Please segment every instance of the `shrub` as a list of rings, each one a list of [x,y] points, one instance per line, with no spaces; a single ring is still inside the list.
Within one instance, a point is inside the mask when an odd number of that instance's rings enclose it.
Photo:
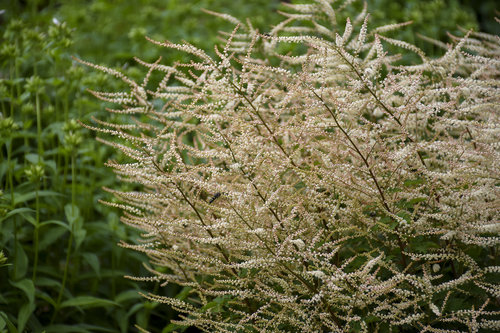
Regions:
[[[131,115],[128,123],[115,123],[99,120],[88,127],[111,136],[98,139],[127,155],[128,163],[108,162],[122,181],[142,185],[144,190],[124,192],[108,188],[121,203],[107,203],[123,210],[122,221],[143,231],[143,245],[122,245],[149,255],[151,276],[135,278],[185,286],[178,299],[148,293],[147,299],[168,304],[185,315],[168,327],[172,330],[193,325],[205,331],[257,331],[474,332],[500,329],[498,273],[499,215],[499,108],[500,42],[497,36],[471,32],[445,46],[445,55],[432,60],[414,45],[382,35],[402,25],[368,28],[369,16],[364,11],[352,19],[342,19],[342,7],[323,0],[304,5],[288,5],[287,19],[264,35],[233,17],[217,14],[238,25],[214,58],[192,45],[149,40],[156,45],[193,54],[199,60],[171,66],[137,61],[148,69],[144,81],[137,83],[114,69],[82,62],[119,78],[131,87],[125,92],[91,92],[102,100],[120,105],[109,112]],[[386,53],[388,44],[418,55],[420,62],[401,66],[401,55]]]

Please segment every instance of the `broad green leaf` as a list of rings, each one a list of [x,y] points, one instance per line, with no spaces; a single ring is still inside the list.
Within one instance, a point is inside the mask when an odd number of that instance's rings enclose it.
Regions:
[[[16,205],[20,203],[25,203],[32,200],[36,197],[36,195],[35,191],[31,191],[33,192],[23,193],[14,193],[14,205]],[[42,191],[38,191],[38,196],[41,197],[54,196],[58,196],[62,197],[63,195],[60,193],[54,191],[44,190],[40,190]]]
[[[18,326],[17,328],[19,332],[24,332],[24,329],[27,322],[29,318],[35,309],[35,305],[31,303],[25,303],[21,308],[19,311],[18,316]]]
[[[119,304],[113,301],[108,300],[90,296],[79,296],[70,299],[61,303],[61,308],[70,307],[80,307],[87,308],[96,307],[119,306]]]
[[[120,303],[122,303],[127,301],[129,300],[140,299],[143,297],[139,294],[138,290],[132,289],[134,290],[129,290],[122,292],[115,297],[115,302]]]
[[[79,229],[74,232],[75,243],[75,247],[78,249],[82,243],[85,239],[86,234],[87,234],[86,230],[82,229]]]
[[[193,288],[191,287],[184,287],[176,296],[177,299],[181,300],[185,300],[188,296],[190,292]]]
[[[53,288],[56,290],[60,289],[61,283],[60,279],[44,277],[42,276],[36,279],[36,286],[39,287],[46,287]]]
[[[84,253],[83,256],[85,260],[92,268],[96,274],[99,279],[100,277],[100,263],[98,258],[96,254],[92,253]]]
[[[14,282],[21,279],[26,275],[28,267],[28,258],[21,243],[17,242],[15,246],[15,256],[14,258],[13,265],[11,268],[11,278]]]
[[[2,331],[3,332],[5,327],[7,324],[3,317],[1,315],[0,317],[0,331]]]
[[[37,296],[38,298],[43,300],[50,304],[55,308],[57,306],[56,301],[47,294],[43,292],[38,291],[37,294]],[[38,287],[38,284],[37,285]]]
[[[65,214],[65,215],[72,229],[74,230],[74,229],[73,225],[76,224],[77,221],[80,215],[80,213],[79,208],[75,205],[74,207],[72,204],[68,204],[64,206]]]
[[[25,155],[24,154],[25,159],[31,163],[32,164],[37,164],[39,161],[39,155],[34,153],[30,153]],[[40,161],[43,161],[43,157],[42,158],[41,156]]]
[[[219,306],[219,304],[217,302],[213,301],[211,302],[210,302],[205,305],[200,309],[203,311],[205,311],[215,307]]]
[[[28,279],[23,279],[23,280],[15,282],[11,281],[9,281],[10,284],[15,287],[22,290],[24,292],[28,299],[30,304],[34,304],[35,292],[35,288],[32,280]]]
[[[62,221],[52,220],[48,220],[50,221],[45,221],[41,223],[40,222],[40,227],[41,227],[52,224],[60,226],[68,230],[68,231],[72,231],[71,230],[68,224]]]
[[[55,242],[61,239],[61,238],[68,230],[68,225],[66,224],[64,225],[67,227],[63,228],[58,226],[50,228],[44,229],[40,232],[39,252],[40,251],[44,251],[47,247],[51,245]]]
[[[5,312],[1,311],[0,312],[0,317],[6,324],[8,328],[9,332],[10,333],[17,333],[18,331],[16,327],[14,325],[9,319],[7,314]]]
[[[118,309],[116,312],[115,318],[120,328],[120,332],[125,333],[128,331],[129,323],[129,317],[124,309]]]
[[[162,333],[168,333],[176,331],[180,331],[179,330],[183,332],[183,331],[188,327],[179,325],[171,323],[170,322],[162,331]]]
[[[28,213],[33,213],[36,211],[32,209],[27,207],[20,207],[22,208],[17,208],[9,211],[5,216],[0,219],[0,223],[1,222],[17,214]]]
[[[131,315],[144,308],[144,307],[143,303],[137,303],[130,308],[127,313],[127,317],[129,317]]]

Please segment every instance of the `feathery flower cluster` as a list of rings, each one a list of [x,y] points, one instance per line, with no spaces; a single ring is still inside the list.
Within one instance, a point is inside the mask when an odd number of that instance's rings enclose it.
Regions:
[[[150,40],[155,44],[189,53],[198,60],[173,66],[137,61],[148,69],[144,81],[139,84],[112,69],[85,63],[123,80],[131,89],[123,93],[91,92],[98,98],[121,105],[115,112],[131,115],[126,125],[96,120],[100,127],[87,126],[112,137],[101,141],[121,151],[130,163],[109,162],[123,181],[144,185],[141,192],[122,192],[109,189],[121,203],[107,203],[123,209],[122,222],[144,231],[142,245],[122,245],[149,254],[152,279],[185,287],[187,298],[179,299],[150,294],[145,297],[168,304],[183,314],[177,324],[196,326],[205,331],[387,332],[394,328],[423,332],[477,332],[481,329],[500,330],[500,264],[498,259],[500,223],[500,38],[470,31],[462,38],[455,38],[441,58],[430,59],[416,46],[381,35],[407,23],[368,29],[369,17],[365,10],[351,20],[341,13],[351,3],[317,0],[305,5],[287,5],[286,19],[266,35],[230,16],[213,13],[238,24],[214,59],[195,46]],[[403,66],[400,55],[387,53],[387,44],[418,55],[420,63]],[[283,44],[296,44],[293,53],[281,54]]]

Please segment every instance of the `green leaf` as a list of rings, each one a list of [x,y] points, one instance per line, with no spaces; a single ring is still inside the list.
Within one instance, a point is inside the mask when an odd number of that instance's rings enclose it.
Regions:
[[[60,289],[61,285],[61,284],[60,280],[56,280],[55,278],[49,278],[41,276],[42,277],[37,277],[36,282],[36,286],[39,287],[47,287],[56,289]]]
[[[417,178],[413,180],[405,180],[404,182],[404,186],[409,187],[414,187],[424,183],[424,179],[420,178]]]
[[[80,212],[78,207],[76,205],[74,206],[71,204],[66,204],[64,208],[65,212],[65,215],[69,223],[69,224],[73,231],[74,229],[74,225],[77,224],[77,221],[80,216]]]
[[[37,294],[37,296],[38,298],[43,300],[50,304],[55,308],[57,305],[55,300],[51,298],[48,294],[39,291]],[[38,282],[37,285],[38,287]]]
[[[84,253],[83,256],[86,261],[92,268],[96,274],[99,279],[100,279],[100,263],[98,258],[96,254],[92,253]]]
[[[15,246],[15,251],[14,264],[11,268],[11,278],[13,281],[17,281],[21,279],[26,275],[28,267],[28,258],[25,252],[21,243],[17,242]]]
[[[66,224],[66,228],[56,227],[50,228],[50,229],[40,233],[39,251],[44,251],[47,247],[51,245],[55,242],[61,239],[61,238],[68,230],[67,231],[68,227]]]
[[[115,297],[115,302],[120,303],[122,303],[127,301],[129,300],[140,299],[143,297],[139,294],[138,290],[132,289],[133,290],[128,290],[123,292],[119,294]]]
[[[35,212],[36,211],[32,209],[27,207],[20,207],[22,208],[17,208],[9,211],[5,216],[0,219],[0,222],[6,220],[11,217],[18,214],[29,213]]]
[[[4,329],[7,324],[3,317],[3,316],[0,315],[0,331],[4,331]]]
[[[200,309],[203,311],[205,311],[215,307],[219,306],[219,304],[217,302],[213,301],[211,302],[210,302],[205,305]]]
[[[39,155],[34,153],[29,153],[24,156],[26,160],[32,164],[38,164],[39,159]],[[41,157],[40,160],[43,161],[43,157]]]
[[[144,308],[144,304],[142,303],[137,303],[130,308],[127,313],[127,317],[129,317],[131,315]]]
[[[185,330],[187,327],[186,326],[182,326],[177,324],[169,323],[162,331],[162,333],[167,333],[182,330],[180,331],[185,331]]]
[[[15,282],[9,281],[10,284],[15,287],[22,290],[24,292],[28,299],[30,304],[34,304],[35,292],[35,288],[32,280],[28,279],[23,279],[23,280]]]
[[[30,303],[25,303],[21,308],[19,311],[18,316],[18,326],[17,328],[19,332],[23,332],[26,324],[29,318],[35,309],[35,305]]]
[[[46,333],[92,333],[92,332],[77,325],[67,325],[59,324],[57,325],[53,325],[49,326],[44,329]]]
[[[70,299],[61,303],[61,308],[70,307],[80,307],[84,308],[101,307],[115,306],[119,306],[119,304],[113,301],[108,300],[90,296],[79,296]]]
[[[193,288],[191,287],[184,287],[176,296],[177,299],[181,300],[185,300],[188,296],[190,292]]]
[[[419,198],[414,198],[409,200],[408,203],[412,208],[415,204],[426,201],[428,199],[421,197],[417,197]]]
[[[48,220],[50,221],[45,221],[41,223],[40,222],[40,227],[41,227],[52,224],[60,226],[68,230],[68,231],[72,231],[71,230],[68,224],[62,221],[54,220]]]
[[[87,233],[87,231],[83,229],[79,229],[74,232],[75,243],[75,247],[78,249],[82,243],[85,239],[85,237]]]
[[[32,192],[20,194],[21,193],[14,193],[14,205],[16,205],[20,203],[25,203],[28,201],[32,200],[36,197],[36,193],[37,192],[33,191]],[[60,193],[53,191],[45,190],[41,190],[43,191],[38,191],[38,196],[41,197],[54,196],[58,196],[62,197],[63,195]]]
[[[9,319],[7,314],[5,312],[1,311],[0,312],[0,317],[6,324],[9,330],[9,333],[18,333],[18,331],[14,325]]]

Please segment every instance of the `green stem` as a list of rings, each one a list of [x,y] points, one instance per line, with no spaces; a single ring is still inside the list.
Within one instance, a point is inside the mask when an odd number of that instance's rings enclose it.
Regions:
[[[36,93],[35,98],[36,111],[37,119],[37,128],[38,158],[38,163],[41,163],[41,157],[43,153],[42,133],[41,115],[40,102],[40,98],[38,93]]]
[[[74,230],[74,226],[73,224],[67,246],[66,262],[65,263],[62,282],[61,285],[53,315],[51,320],[51,324],[53,323],[56,317],[59,310],[62,298],[67,281],[69,268],[69,263],[71,255],[71,251],[72,247]],[[72,171],[72,213],[74,216],[74,210],[76,206],[76,187],[75,176],[76,172],[75,167],[75,155],[73,152],[72,157],[72,167],[71,165]]]
[[[61,286],[56,303],[56,304],[53,315],[51,320],[51,324],[53,323],[57,315],[61,302],[67,279],[68,275],[69,260],[70,260],[71,251],[73,239],[73,232],[71,232],[67,247],[67,252],[65,265],[64,269],[62,282]]]
[[[72,180],[71,178],[72,184],[72,214],[74,214],[74,209],[76,206],[76,166],[75,168],[76,161],[76,157],[74,152],[72,152],[71,163],[71,168]]]
[[[72,199],[72,213],[73,217],[75,215],[76,199],[76,155],[73,151],[71,157],[71,177]],[[71,282],[71,286],[69,287],[73,288],[74,284],[75,278],[79,269],[79,259],[78,255],[75,255],[74,261],[72,266],[71,277],[72,275]]]
[[[11,164],[12,150],[12,138],[11,138],[6,142],[7,148],[7,158],[8,176],[8,180],[10,187],[11,203],[11,207],[14,208],[14,195],[13,174],[13,169]]]
[[[12,117],[13,119],[14,113],[14,85],[11,85],[10,88],[10,117]],[[14,81],[15,75],[15,63],[13,66],[12,61],[10,61],[10,78],[13,82]]]
[[[36,223],[34,233],[34,249],[35,253],[33,270],[33,274],[32,278],[34,284],[35,283],[39,256],[38,250],[39,248],[39,234],[40,212],[39,191],[39,184],[37,181],[36,188],[35,196],[36,202],[35,201],[36,207]]]

